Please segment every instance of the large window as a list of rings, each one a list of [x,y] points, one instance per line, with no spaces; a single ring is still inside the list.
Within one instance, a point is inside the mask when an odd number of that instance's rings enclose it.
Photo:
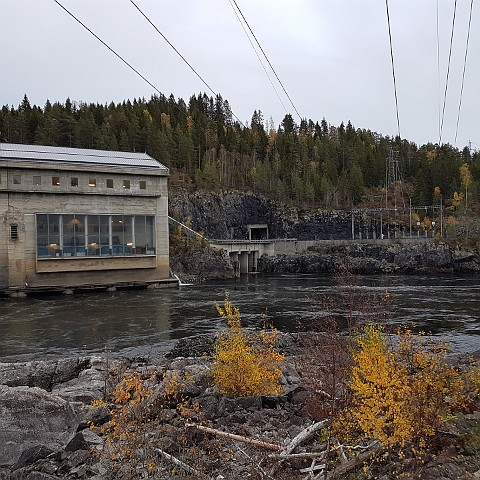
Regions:
[[[36,214],[37,228],[37,257],[105,256],[134,255],[155,255],[155,217],[143,215],[90,215],[68,214]]]

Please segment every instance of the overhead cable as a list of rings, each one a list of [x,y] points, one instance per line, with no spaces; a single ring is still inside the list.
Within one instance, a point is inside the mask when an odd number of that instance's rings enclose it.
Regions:
[[[293,108],[301,121],[302,119],[299,113],[291,98],[286,90],[277,73],[274,68],[265,52],[246,19],[241,10],[238,6],[236,0],[232,0],[234,4],[248,28],[250,32],[255,40],[263,55],[267,61],[276,78],[283,90]]]
[[[451,59],[452,47],[453,43],[454,33],[456,14],[457,0],[455,0],[454,7],[452,25],[449,52],[447,70],[446,78],[444,95],[442,113],[440,130],[439,141],[439,146],[441,146],[443,129],[446,102],[448,87],[449,76]]]
[[[150,24],[157,32],[181,58],[197,76],[207,87],[217,98],[218,95],[194,68],[178,50],[159,29],[141,9],[137,5],[133,0],[129,0],[132,4]],[[245,124],[232,112],[233,117],[243,126],[246,128]]]
[[[101,43],[127,66],[150,86],[161,96],[164,94],[150,81],[134,67],[111,47],[79,19],[65,7],[57,0],[52,0],[84,28]],[[205,132],[204,128],[196,122],[192,120],[195,125],[199,128]],[[179,112],[184,113],[184,112],[176,103],[175,106]],[[244,127],[245,125],[239,120]]]
[[[467,59],[468,50],[470,34],[471,24],[473,5],[473,0],[471,0],[470,7],[468,26],[466,44],[465,52],[463,69],[461,87],[459,103],[457,118],[456,125],[455,138],[454,142],[456,145],[458,132],[460,114],[461,109],[463,93],[465,76]]]
[[[437,53],[437,82],[438,80],[437,89],[438,116],[438,133],[439,139],[441,134],[441,87],[440,64],[440,52],[439,29],[439,0],[436,0],[436,31]]]
[[[391,30],[390,23],[390,17],[389,13],[388,0],[386,0],[386,9],[388,29],[390,49],[391,63],[392,67],[392,71],[394,90],[396,113],[398,132],[399,139],[401,138],[400,131],[400,123],[399,116],[398,101],[396,81],[394,61],[392,42]]]
[[[134,67],[103,40],[79,19],[65,7],[57,0],[52,0],[60,7],[69,15],[83,27],[100,42],[118,58],[133,71],[141,78],[158,93],[161,95],[163,95],[157,87],[152,83]]]
[[[232,0],[230,0],[230,4],[232,8],[235,13],[238,20],[254,51],[268,79],[278,98],[280,102],[286,113],[288,112],[275,86],[258,52],[253,43],[251,38],[245,28],[244,24],[241,20],[238,12],[233,5]]]
[[[195,69],[167,38],[157,27],[141,9],[131,0],[130,1],[132,4],[140,13],[151,25],[157,32],[169,45],[180,57],[189,67],[195,74],[204,84],[209,90],[212,94],[216,96],[217,94],[210,86]]]

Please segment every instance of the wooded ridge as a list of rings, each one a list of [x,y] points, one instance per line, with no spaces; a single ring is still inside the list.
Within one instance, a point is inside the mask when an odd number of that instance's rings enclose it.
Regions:
[[[254,111],[250,124],[246,126],[234,120],[229,103],[219,95],[214,98],[201,93],[190,97],[188,103],[173,96],[156,95],[147,100],[142,98],[107,104],[73,102],[68,98],[64,103],[47,101],[44,107],[31,105],[26,95],[18,107],[3,106],[0,111],[0,141],[74,147],[146,152],[170,168],[172,187],[180,186],[191,190],[201,188],[209,190],[246,189],[275,198],[323,208],[377,207],[398,201],[385,195],[386,160],[391,150],[397,151],[402,179],[402,195],[416,205],[433,205],[442,197],[444,205],[454,210],[474,210],[479,196],[480,174],[480,154],[466,147],[460,150],[450,145],[418,145],[405,139],[384,136],[364,128],[356,128],[349,122],[334,126],[322,120],[302,119],[299,126],[288,113],[278,126],[264,118],[261,111]]]

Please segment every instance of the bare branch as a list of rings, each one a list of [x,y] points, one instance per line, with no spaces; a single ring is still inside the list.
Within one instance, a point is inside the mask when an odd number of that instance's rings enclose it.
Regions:
[[[315,423],[306,428],[299,433],[280,453],[284,455],[292,453],[296,447],[300,445],[311,438],[315,433],[325,427],[330,422],[329,418],[320,422]]]
[[[248,458],[257,469],[263,478],[266,477],[272,480],[276,480],[273,477],[266,472],[265,471],[258,462],[257,462],[250,456],[239,446],[237,444],[237,449]]]
[[[323,451],[324,452],[306,452],[302,453],[284,454],[269,454],[268,458],[284,460],[306,459],[307,458],[317,458],[321,459],[325,456],[327,452]]]
[[[193,475],[197,478],[203,480],[211,480],[211,477],[205,475],[201,472],[185,463],[173,456],[169,454],[158,448],[154,450],[161,455],[165,459],[171,463],[180,467],[187,472]]]

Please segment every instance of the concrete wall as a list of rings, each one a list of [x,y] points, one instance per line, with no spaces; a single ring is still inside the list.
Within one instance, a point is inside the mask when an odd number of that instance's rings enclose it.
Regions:
[[[168,212],[167,177],[145,173],[130,175],[125,171],[63,171],[43,170],[38,168],[0,170],[0,206],[3,216],[0,231],[0,287],[22,287],[27,283],[29,287],[52,286],[70,286],[90,284],[153,281],[169,278],[168,239]],[[151,256],[62,258],[36,258],[36,217],[38,213],[156,215],[156,255]],[[18,224],[18,240],[10,240],[10,224]],[[34,185],[33,176],[41,176],[41,185]],[[52,177],[60,177],[60,185],[52,185]],[[71,186],[71,177],[78,178],[78,187]],[[96,187],[89,187],[88,183],[91,178],[96,178]],[[21,183],[13,183],[13,175],[21,176]],[[130,189],[123,188],[123,180],[130,180]],[[107,188],[107,179],[113,179],[114,188]],[[140,181],[144,181],[146,188],[140,190]]]
[[[129,196],[133,195],[142,197],[167,195],[167,185],[165,181],[160,181],[163,177],[148,174],[148,171],[137,171],[133,174],[125,169],[116,169],[112,171],[105,171],[106,167],[102,170],[97,169],[79,170],[62,170],[50,168],[40,168],[36,165],[25,168],[14,166],[3,170],[0,181],[0,191],[58,194],[63,193],[71,194],[94,195],[103,194],[101,195]],[[78,186],[71,186],[72,178],[78,179]],[[124,188],[123,180],[129,180],[130,188]],[[107,187],[107,180],[112,180],[113,188]],[[140,182],[145,182],[145,189],[140,189]],[[53,184],[52,179],[58,178],[59,184]],[[90,180],[95,180],[95,186],[90,186]],[[20,184],[16,182],[20,176]],[[41,183],[36,185],[39,178]]]

